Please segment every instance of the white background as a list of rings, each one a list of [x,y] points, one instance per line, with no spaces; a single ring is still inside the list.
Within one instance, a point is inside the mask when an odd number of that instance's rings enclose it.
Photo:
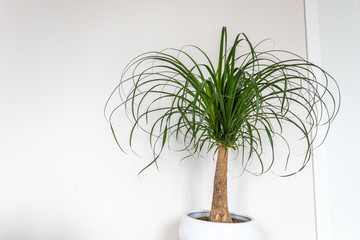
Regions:
[[[328,160],[328,165],[318,170],[324,170],[328,169],[328,195],[330,211],[321,214],[329,216],[330,222],[327,232],[332,234],[332,240],[355,240],[360,239],[360,230],[358,225],[360,212],[359,201],[360,203],[360,191],[359,187],[360,179],[358,172],[360,165],[358,150],[360,145],[358,138],[360,134],[360,129],[358,125],[360,119],[358,91],[360,84],[358,71],[360,63],[359,57],[360,49],[360,29],[358,26],[360,22],[360,2],[355,0],[335,1],[337,0],[318,0],[318,9],[321,51],[321,58],[324,68],[329,69],[337,80],[340,86],[342,95],[342,102],[340,114],[334,123],[326,145]]]
[[[255,43],[267,37],[275,40],[275,48],[286,49],[304,56],[306,50],[303,0],[212,1],[82,1],[10,1],[0,1],[0,212],[0,239],[9,240],[79,240],[112,239],[137,240],[177,240],[177,229],[182,216],[190,210],[210,208],[214,163],[211,158],[180,160],[183,155],[175,152],[167,152],[160,161],[160,172],[151,168],[138,177],[137,173],[148,161],[148,150],[143,150],[143,158],[123,154],[116,146],[102,112],[107,97],[117,83],[123,68],[130,59],[140,53],[150,50],[160,50],[166,47],[181,47],[187,44],[198,45],[212,56],[216,56],[221,27],[227,25],[230,39],[238,32],[246,32]],[[264,240],[312,240],[316,238],[313,193],[312,170],[310,165],[301,173],[291,178],[281,178],[269,174],[259,178],[246,174],[240,177],[239,163],[235,160],[230,162],[229,183],[230,210],[253,216],[257,221]],[[138,142],[139,146],[147,146],[143,136]],[[127,129],[127,122],[124,118],[123,125]],[[301,156],[294,155],[295,160]]]

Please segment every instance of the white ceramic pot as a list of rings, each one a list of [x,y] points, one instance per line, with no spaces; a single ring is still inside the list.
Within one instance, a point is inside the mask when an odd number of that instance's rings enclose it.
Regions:
[[[239,215],[231,213],[231,217],[241,219],[245,221],[240,223],[218,223],[200,220],[196,219],[200,217],[209,216],[209,211],[203,210],[205,211],[200,211],[192,212],[186,215],[182,220],[180,225],[179,234],[180,240],[260,240],[260,235],[255,223],[255,221],[251,217]]]

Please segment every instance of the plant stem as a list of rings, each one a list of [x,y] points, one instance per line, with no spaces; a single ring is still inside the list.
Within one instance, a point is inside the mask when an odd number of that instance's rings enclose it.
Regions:
[[[225,145],[219,144],[218,149],[218,154],[215,173],[214,180],[214,185],[213,194],[212,205],[210,213],[210,221],[214,222],[231,223],[233,222],[230,216],[228,208],[227,191],[227,179],[228,157],[228,149],[223,146]]]

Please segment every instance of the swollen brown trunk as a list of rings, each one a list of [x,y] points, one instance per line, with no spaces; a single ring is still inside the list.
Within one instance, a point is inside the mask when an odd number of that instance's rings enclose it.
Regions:
[[[212,201],[212,205],[210,213],[210,221],[214,222],[231,223],[232,221],[229,212],[228,208],[227,193],[227,175],[228,155],[228,151],[221,143],[218,148],[218,156],[216,166],[214,181],[213,197]]]

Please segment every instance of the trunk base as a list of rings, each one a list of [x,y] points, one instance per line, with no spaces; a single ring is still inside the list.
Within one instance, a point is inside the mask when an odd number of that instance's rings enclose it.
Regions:
[[[228,211],[224,213],[225,212],[220,212],[213,209],[212,210],[210,213],[210,215],[209,220],[213,222],[227,223],[231,223],[233,222]]]

